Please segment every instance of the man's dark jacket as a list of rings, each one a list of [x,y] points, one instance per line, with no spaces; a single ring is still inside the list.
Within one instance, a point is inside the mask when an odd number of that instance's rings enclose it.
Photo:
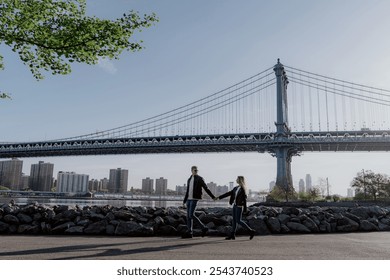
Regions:
[[[204,180],[201,176],[197,175],[194,175],[194,181],[193,192],[193,196],[191,196],[195,199],[202,199],[202,188],[206,191],[209,196],[214,199],[215,197],[209,189]],[[190,182],[192,175],[187,181],[187,190],[184,199],[183,203],[186,203],[187,199],[188,201],[189,193],[189,188]]]
[[[247,196],[243,188],[241,186],[237,194],[236,201],[236,205],[239,206],[243,206],[244,208],[244,212],[248,211],[247,210]],[[232,205],[234,202],[236,191],[239,186],[236,186],[230,191],[218,197],[220,199],[230,196],[229,204]]]

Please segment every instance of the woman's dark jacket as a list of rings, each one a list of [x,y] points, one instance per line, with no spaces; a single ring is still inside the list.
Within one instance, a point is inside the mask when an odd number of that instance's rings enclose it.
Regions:
[[[215,197],[209,189],[204,180],[201,176],[197,175],[194,175],[194,181],[193,192],[193,196],[191,196],[195,199],[202,199],[202,188],[205,189],[205,190],[210,197],[214,199]],[[187,199],[188,201],[189,193],[189,189],[190,181],[192,176],[190,176],[187,182],[187,190],[184,199],[183,203],[186,203]]]
[[[236,201],[236,205],[239,206],[243,206],[244,208],[244,212],[248,211],[247,210],[247,196],[243,188],[241,186],[237,194]],[[235,197],[237,188],[239,188],[239,186],[236,186],[230,191],[226,193],[219,196],[218,198],[221,199],[230,196],[229,204],[232,205],[234,202]]]

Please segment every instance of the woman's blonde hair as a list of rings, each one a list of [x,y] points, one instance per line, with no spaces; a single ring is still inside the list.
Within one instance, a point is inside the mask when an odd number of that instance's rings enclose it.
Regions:
[[[237,179],[238,182],[237,182],[244,190],[246,194],[247,192],[247,190],[244,176],[238,176]]]

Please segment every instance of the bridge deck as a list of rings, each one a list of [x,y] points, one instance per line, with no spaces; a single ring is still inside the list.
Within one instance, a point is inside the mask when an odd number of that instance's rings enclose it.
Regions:
[[[348,152],[355,151],[390,151],[390,131],[339,131],[337,132],[304,132],[292,133],[287,137],[278,137],[275,133],[216,135],[164,136],[160,137],[128,138],[99,139],[59,141],[51,141],[24,143],[6,143],[0,144],[0,158],[27,157],[67,156],[82,155],[132,154],[161,153],[198,153],[221,152],[271,152],[278,147],[290,147],[299,152],[342,151]]]

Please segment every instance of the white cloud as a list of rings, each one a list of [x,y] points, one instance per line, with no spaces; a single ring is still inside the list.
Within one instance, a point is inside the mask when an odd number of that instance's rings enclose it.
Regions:
[[[105,58],[99,58],[98,61],[98,66],[108,73],[113,75],[118,71],[111,59]]]

